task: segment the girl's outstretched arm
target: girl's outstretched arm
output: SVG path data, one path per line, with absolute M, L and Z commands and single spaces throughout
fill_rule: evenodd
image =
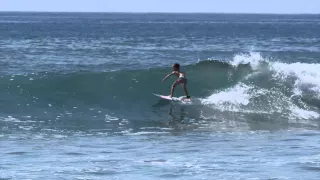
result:
M 162 80 L 162 83 L 168 78 L 175 73 L 173 72 L 169 74 Z

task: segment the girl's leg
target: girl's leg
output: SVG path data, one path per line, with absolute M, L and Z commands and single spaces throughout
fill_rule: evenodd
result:
M 173 84 L 172 84 L 170 97 L 173 97 L 174 93 L 174 90 L 176 86 L 178 83 L 176 80 Z
M 184 91 L 184 92 L 187 98 L 189 97 L 188 91 L 187 90 L 186 83 L 184 83 L 182 84 Z

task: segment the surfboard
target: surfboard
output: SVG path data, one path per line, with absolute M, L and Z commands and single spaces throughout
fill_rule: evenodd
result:
M 191 102 L 191 99 L 189 98 L 184 97 L 186 96 L 176 97 L 171 97 L 157 94 L 153 93 L 154 95 L 163 99 L 173 101 L 189 102 Z

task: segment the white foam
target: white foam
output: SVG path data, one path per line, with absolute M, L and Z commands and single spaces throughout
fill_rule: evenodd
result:
M 0 120 L 6 122 L 24 122 L 20 120 L 11 116 L 6 117 L 8 118 L 1 118 Z
M 170 132 L 161 132 L 153 131 L 155 132 L 150 131 L 150 132 L 145 131 L 143 132 L 129 133 L 125 133 L 125 134 L 133 136 L 148 135 L 156 135 L 163 134 L 167 134 Z
M 116 121 L 120 119 L 118 117 L 114 117 L 110 115 L 106 114 L 105 116 L 105 120 L 108 121 Z
M 248 109 L 247 105 L 248 106 L 250 102 L 250 99 L 255 97 L 258 96 L 263 95 L 268 93 L 268 91 L 263 89 L 257 89 L 252 86 L 249 86 L 242 83 L 240 83 L 235 86 L 213 94 L 210 96 L 206 98 L 201 100 L 201 103 L 205 105 L 209 105 L 213 107 L 222 111 L 229 111 L 236 112 L 251 113 L 256 112 L 254 113 L 259 113 L 263 114 L 270 113 L 268 110 L 264 111 L 258 110 L 253 109 L 253 110 Z
M 243 84 L 238 84 L 236 86 L 217 93 L 212 94 L 212 95 L 207 98 L 202 100 L 202 103 L 205 104 L 210 104 L 221 105 L 225 103 L 230 103 L 236 105 L 241 105 L 239 104 L 246 105 L 250 102 L 249 101 L 250 95 L 247 93 L 250 88 L 250 87 Z
M 290 110 L 292 111 L 291 118 L 299 117 L 299 118 L 303 119 L 318 118 L 319 118 L 319 114 L 317 112 L 305 110 L 300 108 L 296 106 L 291 106 Z
M 269 62 L 269 59 L 264 59 L 261 55 L 260 53 L 256 52 L 251 52 L 248 54 L 244 54 L 242 53 L 235 55 L 232 62 L 230 62 L 232 65 L 237 66 L 241 64 L 246 64 L 250 63 L 250 64 L 254 70 L 255 69 L 259 66 L 260 63 L 264 61 L 265 62 Z
M 268 69 L 265 69 L 270 72 L 275 80 L 280 83 L 284 83 L 288 81 L 288 79 L 295 81 L 293 86 L 294 86 L 293 92 L 295 96 L 302 96 L 304 92 L 311 93 L 309 92 L 314 92 L 313 96 L 319 98 L 320 98 L 320 64 L 294 63 L 290 64 L 279 62 L 274 62 L 264 58 L 257 52 L 252 52 L 248 54 L 236 54 L 231 64 L 236 66 L 249 63 L 257 73 L 261 72 L 259 68 L 262 62 L 268 63 Z M 282 98 L 278 99 L 278 96 L 284 96 L 281 94 L 275 94 L 272 89 L 260 89 L 253 86 L 242 83 L 239 83 L 233 87 L 226 89 L 222 91 L 213 93 L 212 95 L 202 100 L 202 104 L 209 105 L 214 105 L 214 107 L 223 111 L 226 110 L 240 112 L 255 111 L 254 107 L 244 109 L 244 106 L 250 105 L 250 99 L 260 95 L 276 95 L 272 100 L 286 101 L 281 103 L 270 102 L 275 103 L 274 106 L 282 106 L 280 107 L 274 107 L 270 109 L 279 112 L 285 110 L 291 110 L 290 118 L 299 118 L 303 119 L 316 118 L 320 116 L 317 112 L 309 110 L 307 105 L 303 108 L 298 107 L 290 98 Z M 252 74 L 249 76 L 253 76 L 256 74 Z
M 320 93 L 320 64 L 312 63 L 299 63 L 301 62 L 293 63 L 289 64 L 280 62 L 271 62 L 270 59 L 263 58 L 260 53 L 256 52 L 252 52 L 248 54 L 239 54 L 235 55 L 233 60 L 230 64 L 236 65 L 250 63 L 250 64 L 253 68 L 257 68 L 261 62 L 267 62 L 269 65 L 270 70 L 273 70 L 274 72 L 273 76 L 279 80 L 281 79 L 285 81 L 286 81 L 288 77 L 292 76 L 296 76 L 297 80 L 294 84 L 298 86 L 305 85 L 310 85 L 310 89 Z M 297 93 L 299 93 L 299 90 L 296 90 Z
M 320 70 L 320 64 L 315 64 L 297 63 L 289 64 L 276 62 L 271 64 L 271 68 L 277 73 L 274 76 L 280 79 L 281 79 L 285 80 L 287 77 L 292 76 L 296 77 L 297 79 L 295 83 L 295 88 L 298 88 L 294 91 L 298 94 L 296 95 L 301 95 L 301 88 L 307 88 L 312 91 L 314 91 L 318 93 L 320 93 L 320 73 L 319 68 Z

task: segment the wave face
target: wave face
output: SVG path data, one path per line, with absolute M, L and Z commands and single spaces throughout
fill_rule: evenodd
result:
M 38 122 L 37 127 L 61 125 L 65 128 L 85 129 L 107 127 L 114 122 L 112 129 L 121 129 L 121 123 L 127 130 L 130 123 L 132 127 L 145 120 L 150 123 L 160 121 L 167 117 L 167 113 L 160 113 L 173 110 L 168 101 L 161 101 L 151 93 L 169 94 L 170 87 L 175 78 L 169 79 L 165 84 L 161 84 L 162 78 L 170 71 L 170 67 L 167 68 L 155 68 L 136 70 L 124 70 L 108 72 L 93 72 L 87 71 L 68 73 L 42 73 L 23 75 L 7 75 L 1 76 L 1 97 L 3 102 L 1 106 L 3 118 L 2 123 L 14 122 L 11 118 L 16 118 L 23 121 Z M 219 119 L 226 120 L 235 119 L 246 121 L 250 120 L 257 121 L 274 121 L 287 122 L 299 121 L 298 125 L 307 120 L 318 120 L 320 111 L 320 81 L 319 64 L 272 62 L 261 57 L 259 53 L 238 54 L 229 62 L 214 60 L 207 60 L 192 64 L 183 67 L 189 81 L 188 88 L 194 100 L 193 104 L 187 106 L 173 103 L 174 109 L 178 107 L 178 109 L 189 108 L 188 118 L 198 120 Z M 177 87 L 175 96 L 182 96 L 183 92 L 181 87 Z
M 172 77 L 165 84 L 161 84 L 161 81 L 166 74 L 171 72 L 169 68 L 157 68 L 156 69 L 140 70 L 127 70 L 107 72 L 83 72 L 65 73 L 61 74 L 57 73 L 41 73 L 29 75 L 12 75 L 2 76 L 1 88 L 4 89 L 1 96 L 6 97 L 6 105 L 4 108 L 9 110 L 13 108 L 18 104 L 22 106 L 37 106 L 42 107 L 49 104 L 52 106 L 81 106 L 82 103 L 84 106 L 97 105 L 106 108 L 115 109 L 122 105 L 131 106 L 138 102 L 148 104 L 154 102 L 152 93 L 169 94 L 171 85 L 176 80 Z M 188 74 L 188 78 L 190 82 L 189 89 L 193 96 L 198 97 L 205 97 L 211 94 L 214 89 L 222 89 L 230 87 L 234 85 L 247 75 L 251 73 L 251 66 L 241 65 L 235 67 L 228 63 L 216 61 L 204 61 L 196 64 L 186 66 L 184 69 Z M 177 86 L 176 95 L 182 95 L 182 88 Z

